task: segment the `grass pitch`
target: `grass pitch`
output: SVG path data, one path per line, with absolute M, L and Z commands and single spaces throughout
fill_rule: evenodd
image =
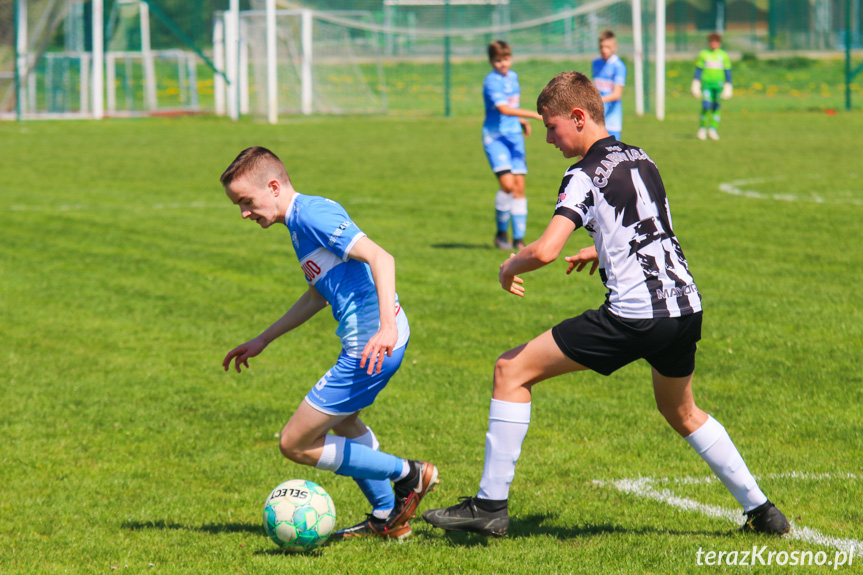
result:
M 498 540 L 436 531 L 417 518 L 412 539 L 400 545 L 374 541 L 336 543 L 308 556 L 286 555 L 274 547 L 261 528 L 263 502 L 271 488 L 290 477 L 316 480 L 333 495 L 342 527 L 362 519 L 367 505 L 352 480 L 292 464 L 279 455 L 276 435 L 305 393 L 337 357 L 335 323 L 326 311 L 274 344 L 241 375 L 221 371 L 223 354 L 268 326 L 306 289 L 285 229 L 262 230 L 241 219 L 218 185 L 218 175 L 243 147 L 263 144 L 282 156 L 300 193 L 325 195 L 343 203 L 361 228 L 396 257 L 398 290 L 412 325 L 412 344 L 402 369 L 365 417 L 390 453 L 436 462 L 443 482 L 422 507 L 452 505 L 458 496 L 475 494 L 481 472 L 493 362 L 500 353 L 603 301 L 599 278 L 566 274 L 563 261 L 527 276 L 524 300 L 508 295 L 495 282 L 504 253 L 492 249 L 494 181 L 480 148 L 479 118 L 360 118 L 290 119 L 278 127 L 205 118 L 0 124 L 3 210 L 0 214 L 0 348 L 5 369 L 0 381 L 0 573 L 698 573 L 697 551 L 743 551 L 762 544 L 777 552 L 835 550 L 816 542 L 739 536 L 733 522 L 613 488 L 611 481 L 649 476 L 681 498 L 733 511 L 737 505 L 720 484 L 679 481 L 710 476 L 708 468 L 654 410 L 648 366 L 640 361 L 607 378 L 586 373 L 558 378 L 535 387 L 532 423 L 513 484 L 511 536 Z M 663 173 L 678 233 L 705 302 L 705 330 L 696 361 L 696 401 L 726 426 L 764 490 L 797 524 L 829 537 L 862 541 L 863 381 L 863 225 L 862 118 L 859 113 L 771 112 L 743 97 L 727 104 L 719 142 L 696 141 L 697 107 L 671 112 L 665 122 L 627 115 L 623 139 L 645 148 Z M 540 129 L 528 142 L 529 240 L 537 237 L 550 218 L 567 161 L 544 142 Z M 752 573 L 798 572 L 799 567 L 742 567 Z M 584 247 L 590 238 L 579 230 L 567 248 Z M 838 571 L 862 572 L 863 556 Z

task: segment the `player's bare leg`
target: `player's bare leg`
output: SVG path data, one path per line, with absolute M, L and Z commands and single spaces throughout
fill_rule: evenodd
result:
M 449 508 L 428 510 L 423 515 L 424 521 L 446 530 L 476 532 L 485 535 L 504 536 L 509 526 L 508 506 L 508 493 L 522 445 L 530 422 L 531 390 L 536 383 L 566 373 L 588 369 L 570 359 L 561 352 L 549 330 L 531 341 L 503 354 L 495 363 L 493 395 L 490 410 L 483 475 L 478 495 L 474 497 L 462 497 L 460 503 Z
M 705 461 L 743 508 L 747 519 L 742 530 L 778 535 L 786 534 L 791 527 L 785 516 L 767 498 L 760 489 L 725 429 L 714 419 L 695 405 L 692 393 L 692 375 L 677 378 L 664 376 L 652 369 L 654 393 L 658 409 L 674 430 L 682 436 Z
M 279 446 L 283 455 L 290 460 L 301 465 L 315 466 L 319 460 L 324 446 L 325 437 L 329 431 L 347 417 L 343 415 L 338 416 L 326 414 L 310 406 L 306 401 L 302 401 L 293 415 L 281 432 Z

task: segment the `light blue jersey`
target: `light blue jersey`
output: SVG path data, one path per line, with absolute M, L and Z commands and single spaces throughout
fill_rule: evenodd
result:
M 607 96 L 613 93 L 615 85 L 625 86 L 627 71 L 625 64 L 617 55 L 613 54 L 607 61 L 599 57 L 592 62 L 593 81 L 602 96 Z M 622 100 L 604 103 L 606 129 L 619 139 L 619 135 L 622 130 Z
M 496 106 L 508 105 L 514 108 L 520 108 L 520 89 L 517 74 L 510 69 L 505 76 L 493 71 L 486 75 L 483 86 L 483 95 L 485 106 L 485 120 L 483 126 L 484 139 L 487 136 L 495 137 L 501 134 L 521 134 L 521 125 L 518 117 L 502 115 Z
M 370 267 L 365 263 L 348 258 L 352 247 L 365 235 L 354 223 L 341 205 L 326 198 L 295 193 L 291 201 L 284 219 L 299 261 L 308 283 L 316 289 L 332 307 L 333 316 L 340 323 L 335 333 L 340 337 L 344 351 L 350 357 L 360 357 L 364 347 L 380 328 L 380 314 L 377 294 Z M 396 293 L 396 317 L 399 335 L 396 348 L 404 346 L 409 338 L 409 325 Z

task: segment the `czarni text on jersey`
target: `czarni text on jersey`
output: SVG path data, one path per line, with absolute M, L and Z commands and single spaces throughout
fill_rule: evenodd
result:
M 642 149 L 633 148 L 623 151 L 617 146 L 610 146 L 605 148 L 611 152 L 601 162 L 601 167 L 597 167 L 592 181 L 598 188 L 602 188 L 607 185 L 615 167 L 623 162 L 629 161 L 646 160 L 654 163 Z

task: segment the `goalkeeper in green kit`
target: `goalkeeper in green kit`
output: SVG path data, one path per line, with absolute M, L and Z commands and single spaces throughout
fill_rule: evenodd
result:
M 702 100 L 701 124 L 697 134 L 698 139 L 705 140 L 708 136 L 714 140 L 720 139 L 717 130 L 720 119 L 720 98 L 727 99 L 732 97 L 731 64 L 728 55 L 721 47 L 722 36 L 717 33 L 713 33 L 708 36 L 709 50 L 702 50 L 699 54 L 696 64 L 696 68 L 691 88 L 694 96 Z

